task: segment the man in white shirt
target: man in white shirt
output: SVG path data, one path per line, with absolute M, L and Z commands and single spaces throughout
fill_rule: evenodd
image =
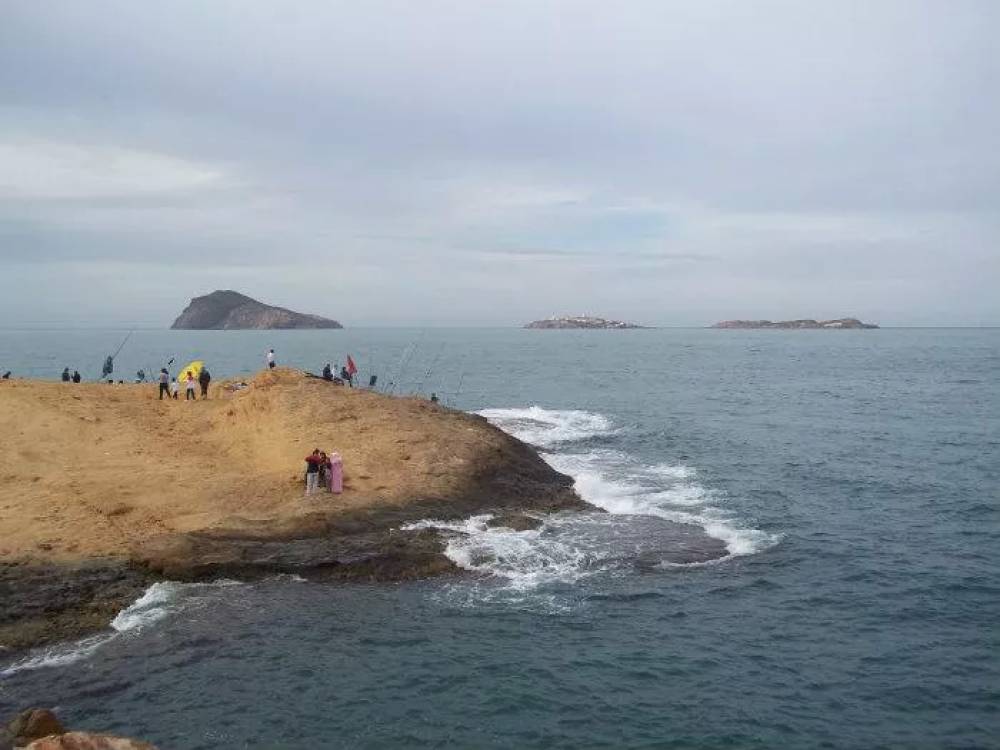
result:
M 273 348 L 268 351 L 266 357 L 267 367 L 272 369 L 276 366 L 275 363 L 275 356 Z

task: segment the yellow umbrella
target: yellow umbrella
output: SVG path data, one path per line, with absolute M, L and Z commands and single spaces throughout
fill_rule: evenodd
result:
M 198 378 L 200 373 L 204 366 L 204 362 L 200 360 L 195 360 L 179 370 L 177 377 L 178 382 L 183 385 L 187 379 L 187 374 L 190 372 L 196 381 Z

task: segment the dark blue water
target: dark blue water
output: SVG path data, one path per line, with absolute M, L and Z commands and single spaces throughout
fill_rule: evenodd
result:
M 366 376 L 369 365 L 401 392 L 439 392 L 452 406 L 485 412 L 500 425 L 540 446 L 554 465 L 575 475 L 582 494 L 611 513 L 554 519 L 539 532 L 487 530 L 473 519 L 454 537 L 449 553 L 472 572 L 462 578 L 383 586 L 332 586 L 277 579 L 251 585 L 161 586 L 119 620 L 117 634 L 22 661 L 1 679 L 0 713 L 33 704 L 56 705 L 70 724 L 140 735 L 166 748 L 255 747 L 440 747 L 959 748 L 1000 747 L 1000 330 L 546 332 L 510 330 L 355 331 L 225 333 L 137 332 L 119 357 L 120 372 L 204 356 L 217 376 L 254 368 L 273 344 L 281 361 L 314 369 L 352 353 Z M 54 378 L 64 365 L 93 371 L 122 338 L 119 332 L 0 332 L 0 369 Z M 671 566 L 663 528 L 676 521 L 723 541 L 731 554 L 717 563 Z

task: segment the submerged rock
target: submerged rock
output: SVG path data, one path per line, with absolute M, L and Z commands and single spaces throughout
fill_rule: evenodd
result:
M 10 721 L 6 725 L 0 732 L 0 750 L 6 750 L 10 748 L 20 748 L 40 738 L 61 734 L 66 731 L 61 723 L 52 711 L 42 708 L 31 708 L 21 712 Z

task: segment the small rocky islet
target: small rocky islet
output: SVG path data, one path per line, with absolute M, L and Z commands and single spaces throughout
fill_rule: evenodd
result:
M 547 330 L 562 329 L 591 329 L 600 330 L 605 329 L 609 330 L 640 329 L 646 328 L 646 326 L 634 323 L 591 316 L 562 316 L 533 321 L 522 326 L 527 329 L 543 329 Z
M 879 325 L 863 322 L 856 318 L 846 318 L 825 320 L 807 319 L 799 319 L 779 321 L 761 320 L 727 320 L 716 323 L 709 328 L 717 329 L 739 329 L 744 330 L 767 329 L 794 330 L 848 330 L 878 329 Z

